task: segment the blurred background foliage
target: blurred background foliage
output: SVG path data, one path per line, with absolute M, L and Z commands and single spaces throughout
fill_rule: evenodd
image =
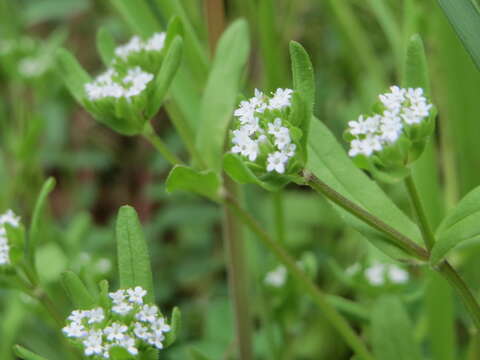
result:
M 49 202 L 50 214 L 42 226 L 43 242 L 39 255 L 40 274 L 63 314 L 72 310 L 59 283 L 60 273 L 68 268 L 78 272 L 93 290 L 102 277 L 115 284 L 113 221 L 119 205 L 132 204 L 143 221 L 152 254 L 158 304 L 168 312 L 176 304 L 182 309 L 184 322 L 181 337 L 165 355 L 165 359 L 186 359 L 192 346 L 214 359 L 230 359 L 235 349 L 220 227 L 221 211 L 211 203 L 188 194 L 166 194 L 163 183 L 170 167 L 141 137 L 122 137 L 94 121 L 67 93 L 55 72 L 54 53 L 60 45 L 70 49 L 91 74 L 102 69 L 95 45 L 96 30 L 105 25 L 119 41 L 125 41 L 133 34 L 114 4 L 120 0 L 0 0 L 0 211 L 12 208 L 28 222 L 37 193 L 45 177 L 53 175 L 58 182 Z M 303 43 L 313 59 L 317 82 L 316 115 L 340 137 L 347 121 L 354 119 L 374 102 L 374 97 L 390 85 L 400 83 L 406 42 L 413 33 L 420 33 L 425 41 L 434 102 L 439 109 L 438 126 L 432 147 L 420 164 L 429 171 L 419 171 L 416 177 L 431 210 L 432 221 L 438 223 L 439 216 L 480 182 L 480 158 L 478 154 L 480 76 L 435 1 L 429 0 L 225 0 L 226 21 L 245 16 L 251 26 L 253 50 L 244 89 L 247 95 L 255 86 L 266 90 L 291 86 L 287 42 L 292 39 Z M 383 293 L 397 294 L 412 320 L 412 332 L 428 360 L 479 359 L 479 345 L 464 310 L 443 282 L 423 268 L 409 269 L 413 280 L 403 288 L 374 289 L 345 277 L 345 269 L 358 262 L 365 263 L 374 259 L 385 261 L 359 234 L 346 227 L 321 198 L 293 185 L 283 193 L 285 216 L 284 232 L 280 235 L 292 255 L 305 261 L 322 290 L 357 301 L 359 307 L 345 312 L 359 328 L 370 321 L 369 314 Z M 294 283 L 277 290 L 264 285 L 265 274 L 279 265 L 261 248 L 248 238 L 248 255 L 255 320 L 255 347 L 258 359 L 349 359 L 352 354 Z M 75 358 L 65 350 L 47 315 L 34 301 L 8 288 L 0 291 L 0 360 L 12 360 L 11 344 L 20 343 L 53 360 Z M 480 243 L 472 242 L 459 249 L 452 260 L 478 294 Z M 272 197 L 257 188 L 247 187 L 244 192 L 248 207 L 272 232 L 275 215 Z M 208 34 L 203 0 L 179 0 L 203 45 L 208 50 Z M 163 110 L 154 121 L 161 136 L 180 157 L 187 154 Z M 405 211 L 410 211 L 403 187 L 390 185 L 386 190 Z M 155 1 L 146 1 L 161 25 L 169 20 Z M 439 174 L 440 184 L 431 184 L 432 172 Z M 341 298 L 332 296 L 332 301 L 342 308 Z

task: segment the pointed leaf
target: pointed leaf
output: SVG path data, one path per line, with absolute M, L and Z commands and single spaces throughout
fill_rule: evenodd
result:
M 172 42 L 169 48 L 160 70 L 155 81 L 155 88 L 153 97 L 147 109 L 146 118 L 150 119 L 158 112 L 181 63 L 182 56 L 183 42 L 181 38 L 177 36 Z
M 311 134 L 309 140 L 309 156 L 306 168 L 339 193 L 361 206 L 371 213 L 376 216 L 414 241 L 420 243 L 421 235 L 417 227 L 390 199 L 375 182 L 371 180 L 359 169 L 353 163 L 327 127 L 315 118 L 311 120 Z M 333 206 L 348 224 L 361 233 L 368 240 L 385 253 L 394 259 L 412 261 L 411 257 L 402 250 L 390 244 L 389 240 L 385 235 L 365 224 L 337 206 Z
M 82 281 L 78 276 L 78 275 L 71 271 L 67 271 L 62 274 L 62 283 L 65 290 L 70 300 L 76 309 L 92 309 L 95 305 L 95 301 L 93 297 L 85 286 Z
M 174 167 L 171 171 L 166 181 L 166 187 L 168 192 L 171 192 L 179 190 L 192 192 L 209 198 L 214 201 L 219 201 L 221 182 L 219 175 L 211 171 L 197 171 L 189 167 L 180 165 Z
M 14 347 L 14 351 L 15 355 L 22 359 L 27 360 L 47 360 L 47 359 L 30 351 L 19 345 L 15 345 Z
M 57 70 L 65 85 L 76 100 L 80 103 L 82 103 L 85 96 L 84 88 L 85 84 L 91 81 L 89 74 L 85 71 L 72 54 L 68 51 L 64 49 L 58 49 L 56 58 L 58 70 Z
M 225 31 L 219 41 L 206 87 L 202 100 L 200 119 L 196 142 L 197 148 L 204 156 L 204 160 L 209 168 L 219 172 L 220 170 L 226 135 L 239 92 L 241 79 L 244 72 L 250 49 L 248 25 L 245 20 L 237 20 Z
M 172 314 L 170 322 L 171 330 L 167 333 L 166 333 L 164 345 L 167 347 L 171 345 L 176 339 L 177 338 L 181 328 L 181 314 L 180 310 L 176 307 L 172 310 Z
M 290 53 L 292 64 L 292 71 L 294 90 L 299 92 L 308 106 L 312 113 L 315 99 L 315 82 L 312 63 L 308 54 L 301 44 L 292 40 L 290 43 Z
M 110 66 L 115 54 L 116 43 L 110 32 L 104 27 L 101 27 L 97 33 L 96 38 L 97 51 L 99 52 L 101 58 L 104 65 L 108 67 Z
M 440 262 L 444 260 L 447 255 L 450 251 L 461 243 L 468 240 L 472 240 L 480 238 L 480 187 L 477 187 L 465 196 L 460 202 L 442 222 L 437 230 L 436 235 L 437 241 L 433 247 L 430 261 L 433 266 L 437 266 Z
M 480 69 L 480 13 L 472 0 L 438 0 L 440 5 L 464 46 L 478 68 Z
M 159 24 L 155 17 L 155 16 L 147 1 L 143 0 L 110 0 L 110 1 L 131 28 L 133 32 L 139 34 L 144 37 L 149 37 L 155 32 L 159 30 Z
M 373 307 L 372 316 L 372 343 L 374 355 L 376 359 L 387 360 L 422 360 L 418 344 L 416 344 L 413 336 L 414 332 L 412 325 L 403 305 L 398 298 L 391 296 L 384 296 L 379 299 Z
M 116 227 L 116 235 L 120 285 L 121 288 L 128 288 L 140 286 L 147 290 L 146 302 L 154 302 L 154 296 L 153 281 L 148 250 L 139 219 L 135 210 L 129 206 L 122 206 L 119 211 Z

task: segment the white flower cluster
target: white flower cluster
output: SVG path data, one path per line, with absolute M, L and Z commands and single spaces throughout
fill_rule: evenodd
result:
M 289 159 L 295 155 L 296 145 L 292 143 L 289 128 L 284 125 L 285 110 L 291 106 L 291 97 L 294 90 L 278 88 L 271 97 L 266 96 L 260 91 L 255 88 L 255 96 L 248 100 L 241 102 L 238 108 L 234 111 L 234 115 L 238 120 L 240 125 L 237 129 L 233 130 L 232 146 L 231 151 L 246 157 L 249 161 L 254 161 L 259 157 L 261 145 L 268 142 L 273 150 L 268 154 L 266 168 L 268 172 L 276 171 L 278 173 L 284 173 Z M 273 119 L 265 121 L 265 114 L 270 114 Z
M 127 60 L 130 55 L 144 51 L 160 51 L 164 48 L 166 36 L 167 35 L 163 32 L 159 33 L 156 33 L 151 37 L 144 42 L 139 36 L 133 36 L 129 42 L 124 45 L 120 46 L 115 49 L 115 55 L 119 57 L 124 60 Z
M 8 224 L 14 227 L 18 227 L 20 223 L 20 218 L 15 215 L 12 210 L 8 210 L 7 212 L 0 216 L 0 267 L 11 264 L 10 253 L 10 246 L 8 242 L 5 225 Z
M 354 157 L 360 154 L 370 156 L 375 152 L 381 151 L 386 146 L 395 143 L 402 133 L 405 126 L 409 126 L 420 123 L 425 119 L 429 117 L 432 106 L 424 96 L 422 88 L 410 88 L 406 89 L 396 86 L 392 86 L 389 93 L 381 94 L 379 98 L 385 109 L 382 115 L 378 114 L 368 117 L 360 116 L 357 121 L 350 121 L 348 131 L 354 138 L 350 144 L 349 156 Z
M 120 76 L 117 71 L 111 68 L 96 78 L 93 82 L 85 84 L 85 90 L 89 100 L 94 101 L 110 97 L 117 99 L 124 98 L 128 100 L 142 93 L 146 89 L 148 84 L 152 81 L 154 77 L 152 74 L 145 72 L 138 66 L 128 70 L 125 76 Z
M 394 264 L 385 264 L 376 262 L 372 265 L 366 268 L 363 273 L 366 279 L 371 285 L 376 286 L 380 286 L 384 285 L 387 281 L 393 284 L 405 284 L 409 279 L 409 273 L 405 270 L 401 268 Z M 360 264 L 357 263 L 347 268 L 346 272 L 348 276 L 352 276 L 360 271 Z
M 148 292 L 140 287 L 124 289 L 109 293 L 112 303 L 111 308 L 107 309 L 100 307 L 89 310 L 74 310 L 67 319 L 67 326 L 63 328 L 64 335 L 82 344 L 85 355 L 105 359 L 110 359 L 109 350 L 113 347 L 123 347 L 133 356 L 138 355 L 141 347 L 152 346 L 158 349 L 162 349 L 165 336 L 171 329 L 155 305 L 145 304 L 143 298 Z

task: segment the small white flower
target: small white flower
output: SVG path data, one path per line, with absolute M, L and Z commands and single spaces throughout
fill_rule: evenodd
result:
M 125 290 L 119 289 L 121 290 L 119 290 L 115 292 L 111 292 L 110 291 L 109 296 L 112 300 L 114 304 L 118 304 L 123 303 L 126 299 L 126 295 Z
M 88 317 L 88 323 L 91 324 L 98 323 L 103 321 L 105 317 L 103 308 L 99 307 L 100 308 L 96 308 L 89 311 L 88 312 L 87 319 Z
M 275 118 L 274 122 L 268 124 L 268 133 L 273 135 L 276 136 L 280 133 L 281 129 L 283 129 L 282 120 L 279 118 Z
M 284 89 L 278 88 L 280 89 L 277 89 L 273 96 L 270 100 L 268 106 L 269 109 L 283 109 L 290 106 L 291 104 L 291 98 L 293 91 L 294 90 L 288 89 Z
M 131 355 L 136 355 L 138 354 L 138 350 L 135 346 L 135 339 L 129 336 L 125 336 L 120 340 L 119 340 L 117 344 L 120 346 L 124 347 Z
M 287 276 L 287 271 L 285 267 L 280 265 L 272 271 L 268 272 L 264 280 L 266 284 L 277 288 L 281 287 L 285 284 Z
M 161 33 L 156 33 L 149 39 L 147 41 L 145 45 L 145 50 L 150 51 L 161 51 L 164 47 L 166 36 L 167 35 L 163 32 Z
M 291 139 L 289 129 L 285 127 L 281 127 L 279 131 L 275 137 L 275 145 L 279 148 L 277 149 L 282 150 L 291 143 Z
M 130 304 L 126 302 L 121 302 L 112 307 L 112 311 L 120 315 L 126 315 L 130 313 L 133 309 L 133 306 Z
M 124 325 L 117 322 L 113 322 L 109 327 L 104 328 L 104 333 L 109 341 L 116 341 L 114 340 L 120 341 L 123 339 L 128 329 L 128 327 Z
M 0 216 L 0 266 L 3 266 L 11 264 L 10 253 L 10 246 L 8 242 L 7 233 L 5 226 L 7 224 L 13 227 L 20 227 L 20 218 L 14 214 L 12 210 L 8 210 L 8 211 L 1 215 Z
M 288 160 L 288 157 L 280 151 L 276 151 L 276 152 L 269 154 L 267 160 L 267 171 L 270 172 L 275 171 L 278 173 L 283 174 L 285 171 L 285 164 Z
M 85 348 L 84 353 L 88 356 L 94 355 L 98 355 L 102 354 L 104 350 L 103 347 L 103 343 L 102 334 L 101 332 L 92 330 L 88 334 L 84 340 L 83 339 L 83 344 Z
M 157 306 L 153 305 L 144 305 L 141 309 L 136 315 L 136 318 L 141 321 L 148 322 L 154 322 L 156 319 L 159 311 Z
M 296 149 L 296 145 L 292 143 L 288 144 L 289 145 L 284 146 L 282 150 L 283 154 L 289 158 L 294 156 Z
M 160 318 L 156 318 L 152 323 L 151 321 L 151 329 L 152 329 L 154 333 L 162 333 L 169 332 L 171 329 L 171 327 L 166 323 L 164 318 L 162 317 L 158 317 Z
M 81 338 L 86 337 L 87 333 L 84 326 L 82 324 L 75 322 L 73 322 L 68 325 L 61 330 L 65 333 L 66 337 L 77 338 Z
M 143 340 L 144 340 L 148 339 L 151 334 L 148 330 L 147 327 L 143 326 L 141 323 L 137 322 L 134 325 L 134 334 L 139 338 Z
M 141 287 L 138 286 L 133 289 L 127 289 L 127 292 L 129 299 L 130 302 L 139 304 L 143 304 L 143 298 L 147 293 L 147 291 Z

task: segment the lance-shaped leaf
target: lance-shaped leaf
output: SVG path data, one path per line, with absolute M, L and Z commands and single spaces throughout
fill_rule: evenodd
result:
M 98 51 L 103 62 L 106 67 L 110 66 L 115 54 L 116 43 L 110 32 L 103 26 L 97 33 L 96 38 L 97 51 Z
M 13 349 L 16 356 L 17 356 L 22 359 L 27 360 L 47 360 L 46 358 L 36 354 L 30 351 L 19 345 L 15 345 Z
M 172 82 L 176 74 L 181 62 L 182 57 L 183 41 L 178 35 L 172 42 L 169 48 L 155 81 L 154 93 L 146 111 L 146 118 L 150 119 L 157 113 L 161 106 Z
M 56 56 L 57 62 L 57 70 L 65 85 L 77 101 L 82 104 L 85 96 L 84 88 L 85 84 L 91 81 L 91 77 L 89 75 L 82 67 L 71 53 L 64 49 L 59 49 Z
M 311 113 L 313 109 L 315 98 L 315 82 L 313 68 L 309 55 L 300 43 L 291 40 L 290 45 L 290 54 L 292 65 L 293 86 L 295 91 L 298 91 L 308 106 Z
M 410 39 L 408 44 L 405 65 L 403 82 L 405 87 L 414 87 L 412 88 L 420 87 L 424 89 L 428 95 L 429 91 L 429 79 L 428 75 L 427 64 L 423 42 L 421 38 L 418 34 L 414 34 Z
M 390 199 L 375 182 L 370 179 L 359 169 L 355 165 L 327 127 L 314 117 L 311 122 L 311 132 L 309 140 L 309 156 L 306 168 L 336 191 L 362 207 L 414 241 L 420 243 L 421 235 L 418 228 Z M 381 250 L 391 257 L 398 260 L 411 261 L 411 256 L 391 244 L 386 235 L 372 228 L 338 207 L 334 206 L 346 223 L 350 225 Z
M 70 300 L 76 309 L 91 309 L 95 304 L 95 300 L 81 280 L 75 273 L 71 271 L 67 271 L 62 274 L 62 283 L 65 290 Z
M 186 191 L 195 193 L 199 195 L 204 196 L 214 201 L 219 201 L 220 196 L 221 180 L 218 174 L 212 171 L 198 171 L 186 166 L 178 165 L 172 169 L 166 181 L 166 187 L 168 192 L 179 191 Z
M 480 238 L 480 187 L 477 187 L 465 196 L 460 202 L 442 222 L 436 232 L 437 241 L 433 247 L 430 262 L 434 267 L 444 260 L 450 250 L 454 248 L 464 241 L 477 239 Z
M 264 178 L 260 179 L 246 164 L 245 161 L 239 155 L 231 153 L 225 153 L 223 160 L 223 167 L 225 172 L 236 182 L 240 184 L 256 184 L 268 191 L 279 191 L 292 180 L 290 177 L 281 175 L 276 173 L 267 173 Z
M 31 261 L 34 261 L 34 257 L 36 248 L 39 240 L 41 231 L 40 232 L 42 217 L 47 199 L 50 192 L 54 189 L 55 185 L 55 179 L 50 177 L 45 182 L 42 187 L 36 202 L 34 209 L 30 226 L 30 232 L 28 238 L 27 249 L 27 253 L 29 254 Z
M 480 70 L 480 13 L 472 0 L 437 0 L 457 34 L 476 65 Z
M 110 0 L 112 4 L 122 16 L 134 32 L 144 37 L 148 37 L 150 36 L 159 29 L 159 24 L 155 17 L 155 16 L 147 1 L 143 0 Z
M 248 57 L 250 47 L 248 26 L 245 20 L 236 20 L 224 33 L 219 41 L 205 90 L 202 100 L 200 118 L 196 142 L 197 148 L 204 156 L 204 160 L 209 168 L 219 172 L 221 166 L 222 156 L 227 131 L 237 99 L 240 87 L 240 83 Z
M 373 351 L 376 359 L 387 360 L 422 360 L 418 344 L 416 344 L 413 336 L 414 330 L 407 313 L 403 305 L 398 298 L 391 296 L 380 297 L 373 307 L 372 316 L 372 341 Z
M 177 338 L 180 331 L 181 323 L 181 314 L 180 310 L 176 307 L 172 310 L 172 314 L 170 322 L 171 329 L 167 334 L 166 332 L 164 346 L 167 347 L 171 345 L 176 339 Z
M 184 35 L 184 29 L 179 17 L 177 16 L 173 16 L 170 20 L 168 24 L 167 29 L 165 41 L 165 48 L 168 49 L 175 38 L 180 37 L 183 39 Z
M 121 288 L 131 288 L 136 286 L 140 286 L 147 290 L 147 294 L 145 298 L 147 303 L 154 302 L 154 294 L 152 274 L 148 249 L 136 211 L 131 206 L 122 206 L 119 211 L 116 226 L 116 238 L 120 285 Z

